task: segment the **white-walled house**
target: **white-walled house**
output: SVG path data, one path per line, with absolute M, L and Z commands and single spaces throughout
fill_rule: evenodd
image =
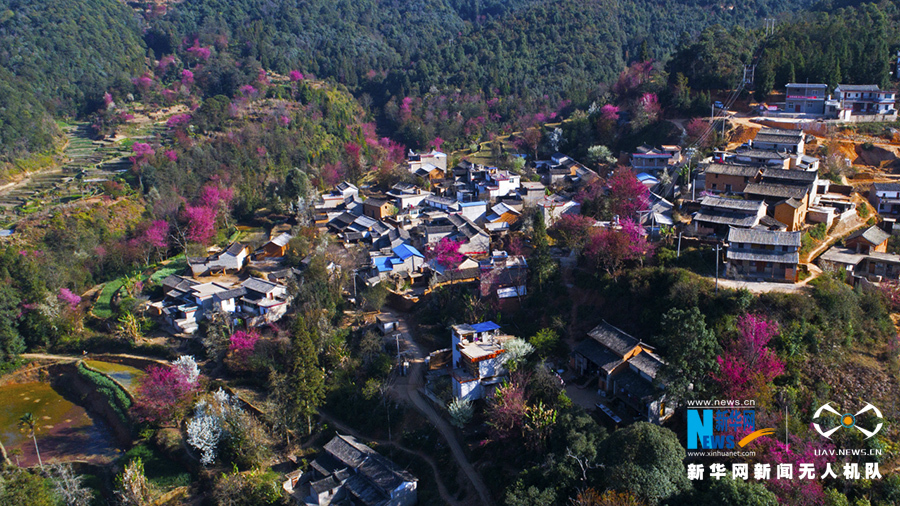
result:
M 451 369 L 453 398 L 465 400 L 475 400 L 488 397 L 494 387 L 506 377 L 507 372 L 504 366 L 505 358 L 505 350 L 502 345 L 513 337 L 500 334 L 498 325 L 490 321 L 480 323 L 451 326 L 451 344 L 452 356 Z

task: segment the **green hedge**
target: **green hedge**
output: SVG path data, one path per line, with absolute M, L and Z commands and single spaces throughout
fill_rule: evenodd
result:
M 89 368 L 83 362 L 79 362 L 77 367 L 78 373 L 81 377 L 89 381 L 95 385 L 97 392 L 104 396 L 109 404 L 119 417 L 123 423 L 128 423 L 127 413 L 132 405 L 132 401 L 123 388 L 111 379 L 105 375 Z

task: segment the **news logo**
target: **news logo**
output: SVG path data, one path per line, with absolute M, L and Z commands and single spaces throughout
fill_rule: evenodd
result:
M 756 418 L 755 403 L 751 401 L 735 401 L 735 405 L 730 407 L 688 408 L 687 413 L 687 450 L 733 450 L 737 448 L 742 448 L 757 438 L 766 435 L 774 434 L 774 429 L 764 429 L 756 430 Z

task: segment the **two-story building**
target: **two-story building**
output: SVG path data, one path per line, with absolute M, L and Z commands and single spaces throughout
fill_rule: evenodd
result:
M 604 321 L 588 333 L 588 337 L 576 346 L 572 354 L 572 366 L 580 375 L 596 378 L 598 390 L 608 396 L 621 400 L 625 406 L 643 419 L 652 423 L 661 423 L 673 415 L 676 407 L 666 402 L 664 387 L 658 384 L 657 375 L 665 363 L 656 353 L 654 349 L 618 328 Z
M 764 202 L 714 196 L 705 196 L 701 201 L 701 209 L 693 216 L 691 226 L 695 235 L 715 235 L 723 239 L 731 227 L 749 228 L 758 226 L 761 220 L 766 214 L 767 206 Z
M 495 387 L 506 378 L 504 343 L 514 337 L 499 333 L 500 326 L 490 321 L 480 323 L 456 325 L 451 327 L 451 371 L 452 389 L 454 398 L 464 400 L 475 400 L 489 397 Z
M 825 104 L 827 96 L 827 90 L 828 86 L 825 84 L 818 84 L 788 83 L 786 86 L 785 111 L 796 113 L 816 115 L 825 115 Z
M 757 165 L 747 165 L 729 164 L 711 163 L 704 169 L 705 179 L 705 188 L 708 192 L 732 194 L 742 194 L 746 186 L 761 174 L 762 168 Z
M 900 183 L 874 183 L 870 188 L 868 194 L 868 199 L 872 206 L 876 209 L 879 214 L 896 214 L 900 213 Z
M 669 167 L 676 164 L 681 161 L 681 151 L 679 146 L 664 146 L 660 148 L 655 148 L 645 145 L 637 148 L 636 152 L 631 154 L 631 161 L 632 169 L 635 174 L 641 173 L 645 173 L 656 176 Z
M 760 229 L 733 228 L 729 230 L 727 240 L 726 271 L 730 277 L 764 279 L 779 281 L 796 282 L 798 278 L 799 254 L 802 233 L 798 231 L 789 232 Z
M 896 94 L 892 91 L 882 90 L 876 85 L 851 85 L 841 84 L 835 90 L 835 98 L 826 102 L 826 115 L 845 121 L 895 121 L 897 117 L 896 102 Z

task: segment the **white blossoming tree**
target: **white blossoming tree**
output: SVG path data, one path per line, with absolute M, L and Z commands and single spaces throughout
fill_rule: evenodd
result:
M 514 338 L 504 343 L 505 352 L 503 356 L 503 361 L 505 366 L 510 372 L 514 372 L 525 359 L 529 355 L 534 351 L 534 346 L 523 339 L 519 338 Z
M 200 401 L 195 408 L 195 415 L 189 422 L 187 428 L 187 440 L 190 445 L 201 452 L 200 460 L 203 465 L 208 465 L 215 461 L 219 443 L 222 433 L 222 426 L 219 414 L 214 412 L 206 401 Z
M 469 400 L 454 399 L 448 406 L 448 411 L 450 415 L 452 424 L 459 428 L 463 428 L 472 419 L 474 412 L 474 404 Z
M 180 356 L 173 364 L 175 369 L 188 384 L 196 384 L 200 374 L 199 368 L 193 356 L 188 355 L 186 356 Z

